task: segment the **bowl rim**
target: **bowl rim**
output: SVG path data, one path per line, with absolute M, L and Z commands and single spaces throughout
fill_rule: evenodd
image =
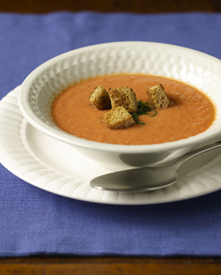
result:
M 34 127 L 49 136 L 56 139 L 74 146 L 92 150 L 110 152 L 114 153 L 141 154 L 155 152 L 159 151 L 160 152 L 171 150 L 179 149 L 192 146 L 195 147 L 202 143 L 209 142 L 221 137 L 221 129 L 209 129 L 195 136 L 175 141 L 157 144 L 131 145 L 127 145 L 103 143 L 88 140 L 74 136 L 60 130 L 57 130 L 40 120 L 33 112 L 28 101 L 28 95 L 30 87 L 39 74 L 52 65 L 61 61 L 69 57 L 86 51 L 105 47 L 109 47 L 131 45 L 148 45 L 168 47 L 196 54 L 204 58 L 207 58 L 221 67 L 221 62 L 219 59 L 205 53 L 192 49 L 180 46 L 169 44 L 156 42 L 136 41 L 125 41 L 121 42 L 114 42 L 97 44 L 76 49 L 63 53 L 50 59 L 43 63 L 35 69 L 26 77 L 21 86 L 18 97 L 18 106 L 24 118 Z

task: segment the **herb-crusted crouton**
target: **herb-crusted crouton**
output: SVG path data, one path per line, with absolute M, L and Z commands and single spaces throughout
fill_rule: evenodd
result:
M 112 129 L 110 130 L 119 129 L 127 128 L 131 126 L 135 123 L 132 117 L 126 109 L 122 106 L 118 106 L 118 107 L 112 109 L 108 112 L 103 115 L 101 119 L 103 121 L 107 128 Z
M 152 103 L 155 108 L 158 109 L 166 109 L 168 107 L 169 101 L 169 100 L 162 84 L 160 84 L 150 88 L 147 92 L 147 94 L 149 98 L 150 103 Z
M 94 107 L 99 110 L 102 110 L 111 109 L 111 103 L 108 92 L 101 86 L 99 86 L 94 89 L 89 98 L 90 104 Z
M 135 93 L 134 92 L 131 88 L 127 87 L 120 87 L 122 88 L 118 88 L 110 89 L 108 90 L 111 102 L 112 108 L 115 108 L 119 106 L 123 106 L 129 113 L 133 113 L 137 112 L 138 108 L 136 97 Z

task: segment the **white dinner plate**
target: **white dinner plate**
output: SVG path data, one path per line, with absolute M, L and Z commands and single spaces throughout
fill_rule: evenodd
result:
M 34 128 L 22 117 L 17 104 L 17 98 L 19 90 L 19 85 L 0 101 L 0 162 L 11 172 L 28 183 L 40 188 L 59 195 L 75 199 L 99 203 L 129 205 L 152 204 L 169 202 L 182 200 L 196 197 L 220 190 L 221 186 L 221 157 L 218 158 L 203 169 L 198 170 L 179 180 L 173 185 L 166 188 L 155 191 L 142 193 L 124 193 L 98 190 L 90 187 L 90 180 L 95 177 L 112 171 L 103 168 L 80 154 L 72 146 L 53 139 L 40 132 Z

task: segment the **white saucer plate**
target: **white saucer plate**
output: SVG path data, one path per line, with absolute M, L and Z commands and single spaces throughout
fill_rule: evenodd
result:
M 63 143 L 45 135 L 34 128 L 23 118 L 18 107 L 17 98 L 20 86 L 18 86 L 1 100 L 0 105 L 0 161 L 8 170 L 23 180 L 39 188 L 66 197 L 91 202 L 121 205 L 132 205 L 153 204 L 177 201 L 193 198 L 213 192 L 221 189 L 221 156 L 204 168 L 194 172 L 179 180 L 173 185 L 169 187 L 155 191 L 142 193 L 127 193 L 104 191 L 95 189 L 90 186 L 90 179 L 112 171 L 99 166 L 76 151 L 72 146 Z

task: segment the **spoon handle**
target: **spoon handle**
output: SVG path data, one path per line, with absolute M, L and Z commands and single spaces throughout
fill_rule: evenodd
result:
M 171 164 L 171 168 L 173 165 L 174 167 L 177 171 L 179 178 L 183 177 L 192 172 L 208 164 L 212 161 L 216 159 L 220 154 L 221 156 L 221 143 L 215 143 L 203 147 L 186 154 L 175 162 L 175 163 Z M 203 157 L 204 154 L 206 154 L 206 157 Z M 178 168 L 183 168 L 181 169 Z

